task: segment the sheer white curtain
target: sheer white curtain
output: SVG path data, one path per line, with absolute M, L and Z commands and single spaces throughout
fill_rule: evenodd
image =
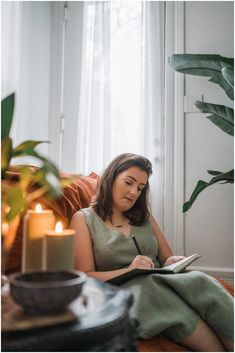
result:
M 109 161 L 110 155 L 110 132 L 111 116 L 110 93 L 110 13 L 111 3 L 107 2 L 84 2 L 84 8 L 82 64 L 81 86 L 78 123 L 77 144 L 77 157 L 76 166 L 78 171 L 86 174 L 92 171 L 100 172 L 105 164 Z
M 76 169 L 80 172 L 87 174 L 93 171 L 100 173 L 115 156 L 121 153 L 128 152 L 138 153 L 146 156 L 153 162 L 154 174 L 151 178 L 152 190 L 152 205 L 160 220 L 160 224 L 163 217 L 163 176 L 164 146 L 163 105 L 164 99 L 163 95 L 164 89 L 163 77 L 164 67 L 164 2 L 159 1 L 120 1 L 98 2 L 84 2 L 83 43 L 82 72 L 77 137 L 77 152 Z

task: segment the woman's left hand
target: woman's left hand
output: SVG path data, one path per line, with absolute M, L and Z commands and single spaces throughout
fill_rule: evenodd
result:
M 163 264 L 162 267 L 164 267 L 170 265 L 179 261 L 185 258 L 185 256 L 170 256 L 170 258 L 169 256 Z

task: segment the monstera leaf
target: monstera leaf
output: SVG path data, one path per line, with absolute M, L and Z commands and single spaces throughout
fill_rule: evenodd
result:
M 234 87 L 234 72 L 233 68 L 228 67 L 224 67 L 223 69 L 222 67 L 222 73 L 225 79 L 231 86 L 232 87 Z
M 168 58 L 168 61 L 171 67 L 175 70 L 181 73 L 193 75 L 209 77 L 209 81 L 217 84 L 224 90 L 228 97 L 232 100 L 234 99 L 234 59 L 212 54 L 175 54 Z M 199 101 L 195 101 L 196 107 L 203 113 L 208 113 L 207 118 L 224 132 L 234 137 L 234 110 L 229 107 L 221 105 Z M 189 200 L 183 206 L 183 213 L 189 210 L 196 199 L 201 192 L 208 187 L 216 183 L 234 183 L 234 171 L 225 172 L 213 171 L 209 170 L 208 173 L 214 176 L 209 182 L 199 180 Z
M 222 73 L 222 68 L 228 68 L 231 73 L 234 67 L 234 58 L 229 58 L 223 57 L 219 55 L 207 54 L 175 54 L 170 57 L 168 61 L 171 67 L 175 70 L 182 73 L 187 74 L 210 77 L 209 81 L 218 84 L 222 88 L 223 88 L 228 97 L 232 100 L 234 99 L 234 91 L 232 86 L 227 80 Z
M 205 117 L 207 118 L 213 123 L 229 135 L 234 136 L 234 110 L 231 108 L 221 105 L 213 104 L 199 101 L 195 101 L 195 106 L 199 109 L 204 113 L 210 113 L 211 115 Z
M 215 176 L 208 182 L 202 181 L 204 180 L 199 180 L 191 196 L 189 201 L 186 202 L 183 206 L 183 212 L 185 212 L 189 210 L 196 199 L 201 192 L 206 188 L 216 183 L 234 183 L 234 169 L 224 173 L 223 172 L 215 171 L 208 171 L 208 173 Z

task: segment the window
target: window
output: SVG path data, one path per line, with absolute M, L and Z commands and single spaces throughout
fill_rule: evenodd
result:
M 144 44 L 143 5 L 141 2 L 111 2 L 111 53 L 110 57 L 111 75 L 111 156 L 113 157 L 121 153 L 129 151 L 136 153 L 142 153 L 141 136 L 141 126 L 142 104 L 144 65 Z

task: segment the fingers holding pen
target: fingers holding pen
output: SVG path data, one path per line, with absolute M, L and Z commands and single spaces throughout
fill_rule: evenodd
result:
M 134 260 L 136 265 L 138 265 L 135 267 L 146 268 L 153 268 L 154 266 L 152 259 L 150 257 L 141 255 L 137 255 L 135 259 Z
M 154 264 L 151 258 L 147 256 L 139 255 L 137 255 L 132 262 L 129 267 L 132 269 L 137 268 L 153 268 L 154 266 Z

